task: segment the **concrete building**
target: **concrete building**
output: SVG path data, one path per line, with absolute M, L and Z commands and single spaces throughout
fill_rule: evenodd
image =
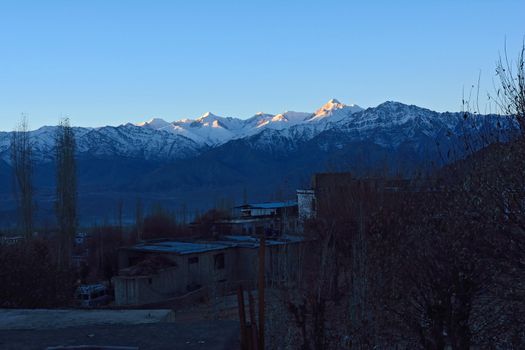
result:
M 264 234 L 268 237 L 278 237 L 282 235 L 292 235 L 297 233 L 297 201 L 284 201 L 279 202 L 253 203 L 235 207 L 233 211 L 237 214 L 234 218 L 227 220 L 222 220 L 217 223 L 220 227 L 219 232 L 227 232 L 236 235 L 260 235 Z
M 24 237 L 22 236 L 9 236 L 5 235 L 7 236 L 0 236 L 0 244 L 3 245 L 12 245 L 20 243 L 24 241 Z
M 308 189 L 297 190 L 298 210 L 298 218 L 299 230 L 302 231 L 304 223 L 309 219 L 322 218 L 332 218 L 336 215 L 340 215 L 345 212 L 351 211 L 350 207 L 355 206 L 363 209 L 372 208 L 393 200 L 403 193 L 418 193 L 420 190 L 411 185 L 409 181 L 401 178 L 390 179 L 380 178 L 354 178 L 351 173 L 345 172 L 340 173 L 321 173 L 315 174 L 312 178 L 312 187 Z M 346 213 L 347 219 L 351 220 Z
M 91 237 L 85 232 L 77 232 L 75 236 L 75 244 L 78 245 L 85 245 L 89 239 Z
M 295 214 L 297 205 L 297 201 L 285 201 L 283 202 L 269 202 L 261 203 L 247 204 L 240 206 L 234 208 L 236 209 L 240 209 L 241 217 L 256 217 L 279 216 L 284 216 L 286 215 L 291 216 Z
M 257 275 L 259 239 L 251 236 L 236 236 L 230 235 L 211 241 L 167 241 L 147 242 L 119 249 L 119 276 L 112 278 L 115 289 L 115 301 L 117 305 L 132 305 L 156 303 L 180 296 L 202 288 L 213 288 L 219 293 L 226 293 L 233 290 L 240 284 L 254 285 Z M 302 237 L 285 236 L 278 239 L 266 240 L 266 275 L 268 283 L 282 283 L 286 279 L 295 278 L 296 268 L 302 258 L 305 241 Z
M 307 189 L 303 190 L 297 190 L 298 216 L 298 223 L 301 228 L 307 220 L 315 218 L 316 214 L 316 204 L 317 206 L 315 195 L 315 191 L 312 189 Z

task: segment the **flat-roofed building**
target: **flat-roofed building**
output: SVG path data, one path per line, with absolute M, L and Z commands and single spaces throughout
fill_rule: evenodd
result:
M 113 278 L 115 289 L 115 301 L 117 305 L 132 305 L 156 303 L 183 295 L 202 288 L 217 288 L 222 294 L 236 288 L 239 283 L 254 285 L 257 276 L 259 237 L 228 235 L 212 241 L 199 240 L 187 241 L 177 241 L 169 240 L 146 242 L 119 249 L 119 275 Z M 276 283 L 286 277 L 292 276 L 301 256 L 303 245 L 306 241 L 301 237 L 285 236 L 278 239 L 266 239 L 266 271 L 267 279 Z

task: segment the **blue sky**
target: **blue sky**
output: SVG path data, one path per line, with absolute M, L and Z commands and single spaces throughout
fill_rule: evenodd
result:
M 247 118 L 259 111 L 278 113 L 286 110 L 313 111 L 332 97 L 369 108 L 389 99 L 442 111 L 460 109 L 463 88 L 468 91 L 481 70 L 482 92 L 492 90 L 495 63 L 506 39 L 509 54 L 515 58 L 525 36 L 525 1 L 269 1 L 109 1 L 48 1 L 1 0 L 0 7 L 0 130 L 12 130 L 22 113 L 27 115 L 31 128 L 57 123 L 60 117 L 69 116 L 73 125 L 88 126 L 115 125 L 158 117 L 168 120 L 199 116 L 208 110 L 219 115 Z

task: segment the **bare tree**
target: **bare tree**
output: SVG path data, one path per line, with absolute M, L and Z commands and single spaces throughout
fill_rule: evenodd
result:
M 52 259 L 52 248 L 47 241 L 40 238 L 35 238 L 22 244 L 0 245 L 0 266 L 2 266 L 2 273 L 0 273 L 0 307 L 5 308 L 53 308 L 69 306 L 71 301 L 71 291 L 74 287 L 75 275 L 72 270 L 59 268 Z
M 33 171 L 32 151 L 27 121 L 23 115 L 18 126 L 12 135 L 11 142 L 11 157 L 14 174 L 15 183 L 19 205 L 21 231 L 26 239 L 31 238 L 33 231 L 33 221 L 34 209 L 33 194 L 34 194 L 32 181 Z
M 143 239 L 144 221 L 144 217 L 142 200 L 138 197 L 136 201 L 135 216 L 135 222 L 137 237 L 136 236 L 137 241 L 141 241 Z
M 398 228 L 401 232 L 397 235 L 392 224 L 385 225 L 383 240 L 391 247 L 396 243 L 392 238 L 403 237 L 405 245 L 398 247 L 398 258 L 391 273 L 396 279 L 397 299 L 385 300 L 388 307 L 419 339 L 420 345 L 425 348 L 441 349 L 448 346 L 454 349 L 464 349 L 474 346 L 501 348 L 522 348 L 525 341 L 523 330 L 525 303 L 524 268 L 525 254 L 525 136 L 525 77 L 524 46 L 519 54 L 515 69 L 506 56 L 498 61 L 496 72 L 500 80 L 500 86 L 494 99 L 503 115 L 480 116 L 475 104 L 468 102 L 461 145 L 466 152 L 460 153 L 462 158 L 435 174 L 437 192 L 427 192 L 424 197 L 399 206 L 411 207 L 410 216 L 396 215 L 402 221 Z M 490 128 L 480 128 L 483 123 Z
M 496 95 L 493 99 L 503 113 L 516 121 L 520 128 L 522 136 L 525 136 L 525 43 L 524 43 L 519 54 L 514 68 L 507 55 L 507 51 L 505 47 L 504 57 L 500 57 L 496 66 L 496 73 L 500 80 L 500 86 L 496 91 Z
M 117 216 L 117 223 L 119 231 L 122 235 L 123 231 L 123 212 L 124 202 L 122 198 L 119 198 L 117 202 L 117 208 L 116 212 Z
M 75 150 L 76 146 L 74 133 L 68 117 L 60 122 L 56 136 L 56 212 L 59 229 L 59 250 L 58 254 L 59 264 L 64 267 L 69 267 L 71 262 L 71 255 L 72 243 L 76 232 L 77 224 L 77 185 L 75 155 Z
M 315 185 L 317 218 L 310 227 L 317 239 L 304 264 L 307 288 L 287 289 L 288 313 L 284 315 L 297 329 L 292 339 L 303 349 L 354 348 L 466 349 L 475 348 L 524 349 L 525 339 L 525 195 L 525 113 L 524 46 L 518 58 L 517 70 L 513 70 L 507 59 L 499 61 L 497 72 L 502 85 L 498 91 L 498 105 L 504 115 L 481 116 L 478 112 L 466 111 L 463 134 L 456 139 L 458 151 L 454 162 L 448 157 L 450 164 L 429 175 L 423 174 L 408 181 L 397 179 L 358 179 L 336 174 L 317 175 Z

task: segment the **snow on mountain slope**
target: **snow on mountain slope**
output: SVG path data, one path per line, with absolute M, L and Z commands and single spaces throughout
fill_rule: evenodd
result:
M 435 148 L 436 142 L 449 143 L 468 130 L 473 131 L 473 126 L 464 120 L 463 113 L 440 113 L 412 105 L 407 105 L 397 102 L 386 102 L 376 107 L 363 110 L 356 106 L 349 109 L 336 100 L 332 100 L 304 122 L 281 129 L 268 129 L 263 132 L 246 137 L 248 144 L 255 149 L 266 150 L 276 153 L 299 150 L 302 146 L 322 133 L 324 142 L 329 139 L 338 144 L 350 142 L 364 142 L 390 149 L 396 149 L 409 143 L 415 148 L 431 144 Z M 502 117 L 477 115 L 476 125 L 477 131 L 488 127 L 493 133 L 496 124 L 505 125 Z M 510 127 L 502 127 L 501 131 L 510 129 Z
M 162 129 L 171 131 L 173 133 L 181 135 L 194 141 L 202 146 L 212 146 L 226 142 L 234 138 L 244 126 L 245 121 L 237 118 L 227 117 L 222 117 L 215 115 L 210 112 L 208 112 L 195 120 L 189 119 L 185 119 L 173 122 L 168 126 Z
M 314 113 L 288 112 L 274 116 L 263 123 L 255 130 L 247 130 L 240 138 L 252 137 L 251 144 L 259 149 L 270 149 L 274 150 L 279 147 L 289 150 L 295 149 L 303 142 L 310 140 L 321 132 L 329 129 L 335 125 L 338 121 L 351 119 L 353 114 L 364 110 L 356 105 L 345 105 L 335 99 L 331 99 Z
M 53 126 L 45 126 L 30 132 L 30 137 L 33 148 L 33 156 L 36 162 L 44 162 L 53 159 L 54 155 L 54 149 L 57 127 Z M 0 158 L 9 163 L 11 162 L 10 155 L 10 142 L 12 134 L 11 132 L 0 132 Z M 81 138 L 92 130 L 91 128 L 74 127 L 73 129 L 78 141 Z
M 174 134 L 163 129 L 155 130 L 156 129 L 138 127 L 130 123 L 117 127 L 108 126 L 95 129 L 78 138 L 78 152 L 94 156 L 109 156 L 114 155 L 122 157 L 135 158 L 142 158 L 148 160 L 164 160 L 184 158 L 189 156 L 196 155 L 201 147 L 193 141 L 180 135 Z
M 395 134 L 400 138 L 412 137 L 417 133 L 421 133 L 427 136 L 434 136 L 443 131 L 452 130 L 461 122 L 461 113 L 440 113 L 416 106 L 389 101 L 372 108 L 367 109 L 355 114 L 352 118 L 342 120 L 337 123 L 337 127 L 347 132 L 361 135 L 361 137 L 369 137 L 378 133 L 389 134 Z
M 244 121 L 244 128 L 248 129 L 252 129 L 260 127 L 263 125 L 268 123 L 275 115 L 261 112 L 258 112 L 253 116 L 249 118 Z
M 160 118 L 152 118 L 151 120 L 144 122 L 142 122 L 135 125 L 141 127 L 146 127 L 151 128 L 157 130 L 171 126 L 170 125 L 170 123 Z
M 304 124 L 308 118 L 313 114 L 308 113 L 289 111 L 280 114 L 274 115 L 268 115 L 264 118 L 259 120 L 258 124 L 254 127 L 247 127 L 243 128 L 239 134 L 235 137 L 236 139 L 243 138 L 259 134 L 266 130 L 287 130 L 294 126 Z
M 312 124 L 335 122 L 345 118 L 354 113 L 361 111 L 363 109 L 356 105 L 345 105 L 333 98 L 314 113 L 310 113 L 289 111 L 275 115 L 271 114 L 266 114 L 261 112 L 248 119 L 244 120 L 237 118 L 225 117 L 221 117 L 208 112 L 196 119 L 184 119 L 169 123 L 161 119 L 156 118 L 149 121 L 136 124 L 137 126 L 155 129 L 156 130 L 166 130 L 190 139 L 203 146 L 216 146 L 232 140 L 251 136 L 255 135 L 267 129 L 278 130 L 284 130 L 297 125 L 303 125 L 307 128 L 311 128 L 314 134 L 325 128 Z
M 208 112 L 196 120 L 187 119 L 173 122 L 171 128 L 163 128 L 174 133 L 182 135 L 193 140 L 201 145 L 214 146 L 227 142 L 233 139 L 241 138 L 259 133 L 266 129 L 272 129 L 281 130 L 303 122 L 312 114 L 288 111 L 284 113 L 275 115 L 260 113 L 246 120 L 228 117 L 220 117 Z
M 342 103 L 335 99 L 331 99 L 324 105 L 314 113 L 314 115 L 307 122 L 336 122 L 347 117 L 352 114 L 362 111 L 364 109 L 354 104 L 350 105 L 346 105 Z
M 116 127 L 109 126 L 98 128 L 91 128 L 73 127 L 76 138 L 77 154 L 86 156 L 103 158 L 114 157 L 138 158 L 149 160 L 163 160 L 178 159 L 196 155 L 202 150 L 202 146 L 187 138 L 161 129 L 154 129 L 150 127 L 141 127 L 129 123 Z M 36 162 L 47 162 L 53 160 L 55 148 L 55 136 L 57 132 L 57 127 L 51 126 L 46 126 L 30 132 L 30 137 L 33 148 L 33 154 Z M 0 158 L 10 163 L 10 132 L 0 133 Z
M 323 133 L 325 139 L 331 135 L 335 138 L 345 135 L 344 140 L 364 141 L 383 147 L 394 148 L 409 141 L 415 144 L 449 133 L 460 135 L 462 131 L 462 113 L 439 113 L 415 106 L 394 102 L 386 102 L 376 107 L 364 110 L 356 105 L 346 105 L 333 98 L 314 113 L 286 112 L 276 115 L 259 113 L 246 120 L 228 117 L 220 117 L 209 112 L 196 119 L 184 119 L 170 123 L 158 118 L 134 125 L 129 123 L 115 127 L 109 126 L 98 128 L 74 128 L 77 140 L 78 154 L 93 157 L 121 157 L 163 161 L 193 157 L 210 148 L 214 148 L 235 140 L 245 140 L 249 146 L 256 149 L 282 153 L 298 149 L 303 144 Z M 54 157 L 54 142 L 56 127 L 47 126 L 31 132 L 34 154 L 37 161 L 49 161 Z M 11 132 L 0 132 L 0 158 L 9 162 L 9 147 Z

